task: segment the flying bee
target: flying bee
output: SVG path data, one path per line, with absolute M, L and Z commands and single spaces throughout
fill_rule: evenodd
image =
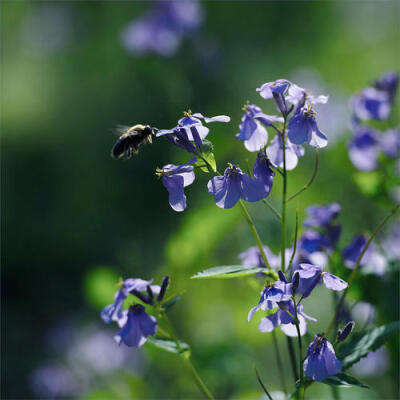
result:
M 111 152 L 111 156 L 116 159 L 122 159 L 120 158 L 129 159 L 132 155 L 132 153 L 138 154 L 139 150 L 139 146 L 143 143 L 152 143 L 153 136 L 155 136 L 157 129 L 153 128 L 148 125 L 137 124 L 131 127 L 127 126 L 119 125 L 114 131 L 119 137 L 117 141 L 113 147 Z

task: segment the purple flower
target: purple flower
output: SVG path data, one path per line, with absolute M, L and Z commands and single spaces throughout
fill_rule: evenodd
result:
M 400 156 L 400 128 L 396 128 L 394 129 L 390 129 L 385 132 L 381 133 L 378 139 L 379 146 L 382 152 L 388 157 L 395 158 Z
M 149 316 L 145 311 L 145 308 L 139 304 L 129 307 L 124 320 L 120 322 L 121 328 L 115 337 L 116 342 L 119 344 L 122 342 L 129 347 L 141 347 L 146 341 L 148 336 L 153 335 L 157 332 L 157 321 L 153 316 Z
M 265 83 L 261 87 L 256 89 L 264 99 L 268 99 L 273 98 L 275 102 L 277 110 L 281 112 L 283 115 L 287 115 L 290 111 L 287 106 L 285 97 L 285 93 L 290 84 L 290 81 L 283 79 L 279 79 L 272 82 Z
M 362 325 L 364 326 L 371 323 L 374 323 L 376 318 L 376 310 L 375 306 L 367 302 L 362 301 L 358 301 L 351 309 L 351 315 L 354 320 L 361 326 Z
M 247 150 L 252 151 L 257 151 L 263 148 L 267 144 L 268 138 L 268 134 L 264 126 L 269 127 L 275 122 L 279 122 L 283 123 L 283 118 L 264 114 L 260 108 L 252 103 L 245 106 L 245 112 L 242 118 L 241 123 L 239 126 L 240 132 L 236 136 L 238 140 L 242 140 Z
M 246 251 L 239 254 L 238 257 L 241 261 L 242 265 L 258 267 L 266 267 L 265 263 L 258 247 L 254 246 L 247 249 Z M 268 246 L 263 246 L 264 251 L 266 255 L 271 267 L 274 268 L 277 266 L 277 261 L 278 261 L 277 257 L 271 251 Z
M 393 71 L 387 71 L 387 72 L 383 74 L 383 76 L 378 79 L 374 81 L 374 87 L 379 90 L 387 92 L 389 96 L 390 101 L 393 102 L 395 96 L 397 91 L 398 86 L 399 76 L 397 72 Z
M 152 53 L 167 57 L 171 56 L 176 53 L 184 36 L 197 28 L 201 23 L 203 19 L 203 10 L 198 1 L 190 0 L 183 2 L 175 0 L 154 1 L 153 6 L 149 13 L 138 19 L 130 23 L 121 33 L 121 40 L 123 45 L 128 51 L 137 55 L 143 55 Z
M 273 182 L 273 177 L 275 176 L 275 172 L 272 169 L 272 164 L 266 155 L 260 152 L 259 152 L 256 160 L 253 167 L 253 174 L 255 179 L 259 181 L 263 184 L 266 191 L 269 194 L 272 188 Z
M 351 102 L 352 104 L 353 112 L 356 118 L 360 120 L 386 120 L 389 116 L 391 112 L 391 106 L 390 97 L 388 93 L 384 91 L 373 88 L 365 88 L 358 94 L 353 97 Z
M 352 366 L 351 371 L 358 376 L 370 376 L 375 378 L 384 374 L 387 370 L 390 364 L 390 360 L 388 352 L 385 347 L 382 347 L 377 350 L 373 352 L 369 352 L 367 356 L 363 358 L 357 363 Z
M 221 208 L 232 208 L 239 200 L 241 198 L 246 201 L 251 202 L 255 202 L 260 200 L 268 195 L 262 183 L 257 180 L 252 179 L 249 175 L 243 173 L 240 168 L 232 164 L 228 164 L 229 166 L 225 170 L 223 176 L 217 176 L 211 179 L 208 183 L 208 192 L 214 196 L 215 203 Z
M 299 239 L 298 244 L 298 248 L 308 253 L 312 253 L 323 250 L 325 248 L 330 246 L 330 242 L 322 233 L 311 230 L 306 230 Z
M 304 227 L 325 227 L 329 225 L 336 219 L 339 214 L 341 210 L 341 206 L 337 203 L 333 203 L 331 204 L 318 206 L 316 205 L 311 206 L 306 209 L 307 218 L 304 222 Z
M 309 105 L 299 108 L 289 121 L 288 128 L 288 136 L 292 143 L 297 144 L 301 144 L 307 142 L 313 147 L 320 148 L 324 147 L 328 144 L 328 140 L 324 133 L 321 132 L 318 127 L 315 118 L 316 113 L 312 109 L 312 105 Z
M 336 357 L 332 344 L 322 335 L 318 334 L 314 336 L 314 340 L 308 347 L 307 356 L 304 362 L 303 367 L 306 376 L 311 379 L 317 381 L 322 381 L 329 376 L 335 375 L 341 371 L 341 362 Z
M 284 302 L 280 302 L 276 305 L 279 307 L 278 311 L 263 318 L 260 321 L 258 328 L 260 331 L 265 333 L 270 332 L 277 327 L 281 325 L 281 330 L 288 336 L 294 337 L 298 335 L 297 330 L 295 326 L 295 320 L 293 317 L 295 313 L 294 308 L 294 304 L 292 300 Z M 303 312 L 303 306 L 298 304 L 297 311 L 300 331 L 300 335 L 304 335 L 307 330 L 307 326 L 306 319 L 315 322 L 316 320 Z
M 186 197 L 184 193 L 184 187 L 185 187 L 193 183 L 195 176 L 192 165 L 198 160 L 195 158 L 191 158 L 188 163 L 178 166 L 171 164 L 164 166 L 161 170 L 157 170 L 157 174 L 162 177 L 162 183 L 169 193 L 169 203 L 172 209 L 178 212 L 184 211 L 186 207 Z
M 379 276 L 383 275 L 386 269 L 387 264 L 385 258 L 379 253 L 378 253 L 374 244 L 375 243 L 371 243 L 362 258 L 360 264 L 360 268 L 366 273 L 371 273 Z M 349 245 L 344 248 L 342 252 L 342 255 L 345 267 L 352 269 L 355 267 L 356 263 L 364 248 L 368 240 L 365 235 L 356 235 L 352 240 Z
M 230 121 L 230 117 L 223 115 L 212 117 L 206 117 L 199 113 L 192 114 L 190 110 L 184 113 L 185 116 L 178 121 L 178 125 L 171 129 L 167 129 L 159 130 L 156 136 L 171 135 L 177 135 L 177 131 L 181 135 L 180 139 L 184 148 L 190 152 L 187 148 L 188 146 L 187 142 L 194 142 L 200 148 L 202 144 L 203 139 L 208 135 L 209 129 L 202 124 L 201 120 L 203 120 L 207 123 L 212 122 L 225 122 L 225 123 Z M 184 131 L 186 135 L 182 132 Z M 178 143 L 174 143 L 178 145 Z
M 326 104 L 328 101 L 328 96 L 322 95 L 316 97 L 307 92 L 306 90 L 292 83 L 291 84 L 288 91 L 288 95 L 286 96 L 286 100 L 295 106 L 302 108 L 305 104 L 309 105 L 320 104 Z
M 312 291 L 315 287 L 318 284 L 322 281 L 325 286 L 329 289 L 336 291 L 341 291 L 347 288 L 348 284 L 344 281 L 338 277 L 327 272 L 323 271 L 322 267 L 309 264 L 305 264 L 301 263 L 303 264 L 299 264 L 299 269 L 295 272 L 298 273 L 300 277 L 299 286 L 297 292 L 301 294 L 304 298 L 309 296 Z
M 110 323 L 113 321 L 119 321 L 123 316 L 122 308 L 125 300 L 131 291 L 135 290 L 139 291 L 146 291 L 147 287 L 151 285 L 152 281 L 153 280 L 147 281 L 140 279 L 129 278 L 125 280 L 121 283 L 121 288 L 116 293 L 114 297 L 114 303 L 105 307 L 100 314 L 105 323 Z M 155 285 L 151 287 L 156 291 L 159 287 Z
M 286 170 L 293 170 L 297 165 L 299 158 L 304 156 L 304 149 L 302 146 L 294 144 L 287 138 L 285 145 L 286 155 Z M 267 148 L 266 151 L 268 157 L 274 165 L 283 168 L 283 148 L 282 139 L 280 135 L 276 135 Z
M 379 151 L 378 141 L 377 137 L 378 133 L 370 127 L 363 126 L 359 126 L 356 130 L 354 135 L 352 139 L 349 144 L 349 157 L 353 164 L 358 170 L 363 171 L 370 171 L 375 170 L 377 166 L 377 162 Z

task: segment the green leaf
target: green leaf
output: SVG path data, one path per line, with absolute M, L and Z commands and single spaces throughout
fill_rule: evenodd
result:
M 187 358 L 191 357 L 190 356 L 190 349 L 189 345 L 183 342 L 179 341 L 178 341 L 180 348 L 181 349 L 178 349 L 177 344 L 173 341 L 169 339 L 159 337 L 155 338 L 156 337 L 150 337 L 152 338 L 148 338 L 146 343 L 149 343 L 159 348 L 172 353 L 184 355 Z
M 182 293 L 181 293 L 177 295 L 172 297 L 172 298 L 167 299 L 162 305 L 164 309 L 168 311 L 171 307 L 173 307 L 176 303 L 177 302 L 181 299 L 182 295 Z
M 342 344 L 337 354 L 338 358 L 342 361 L 342 366 L 343 370 L 350 367 L 364 357 L 371 351 L 375 351 L 379 348 L 394 334 L 400 331 L 400 320 L 387 325 L 370 329 L 366 331 L 358 333 L 354 333 L 351 337 L 349 341 Z
M 341 387 L 353 387 L 370 388 L 359 381 L 355 378 L 344 373 L 339 373 L 335 375 L 327 377 L 324 381 L 320 382 L 322 383 Z
M 220 266 L 207 269 L 198 273 L 191 277 L 191 279 L 224 279 L 239 278 L 255 274 L 255 273 L 262 272 L 267 273 L 267 268 L 249 266 L 239 265 L 234 265 L 232 266 Z

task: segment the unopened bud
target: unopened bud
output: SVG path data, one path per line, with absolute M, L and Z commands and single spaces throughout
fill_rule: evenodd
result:
M 299 286 L 299 282 L 300 276 L 298 272 L 295 272 L 294 277 L 293 275 L 292 290 L 292 295 L 294 296 Z
M 279 270 L 278 273 L 279 277 L 282 282 L 287 283 L 286 277 L 285 276 L 281 270 Z
M 337 335 L 337 341 L 340 342 L 345 340 L 349 335 L 352 331 L 355 325 L 355 323 L 354 321 L 350 321 L 344 326 L 343 330 L 340 330 L 339 328 Z
M 157 301 L 160 302 L 163 300 L 165 293 L 168 287 L 170 279 L 167 275 L 166 277 L 164 277 L 162 282 L 159 294 L 158 293 Z
M 149 298 L 153 300 L 154 296 L 153 292 L 150 285 L 149 285 L 146 287 Z
M 153 299 L 146 295 L 142 293 L 135 289 L 133 289 L 130 293 L 132 294 L 138 298 L 143 302 L 150 305 L 153 304 Z

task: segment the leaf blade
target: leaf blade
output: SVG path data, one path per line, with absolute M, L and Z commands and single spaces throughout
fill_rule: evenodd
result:
M 249 266 L 239 265 L 233 265 L 229 266 L 220 266 L 207 269 L 197 273 L 189 279 L 227 279 L 238 278 L 247 276 L 255 274 L 259 272 L 267 272 L 266 268 Z

